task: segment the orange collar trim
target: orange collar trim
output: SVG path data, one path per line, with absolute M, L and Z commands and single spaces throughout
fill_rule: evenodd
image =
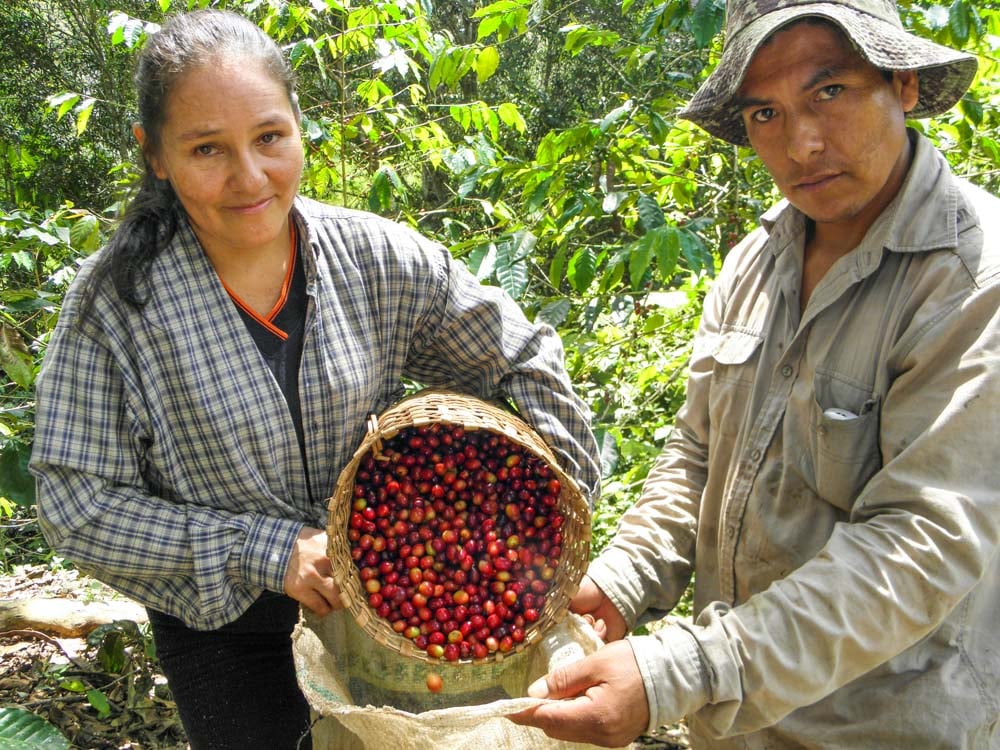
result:
M 284 340 L 288 337 L 287 333 L 273 324 L 274 318 L 279 314 L 286 302 L 291 288 L 297 261 L 297 232 L 294 222 L 290 220 L 290 257 L 286 274 L 279 297 L 272 308 L 266 316 L 261 316 L 247 304 L 223 281 L 223 286 L 233 300 L 241 309 L 269 331 Z

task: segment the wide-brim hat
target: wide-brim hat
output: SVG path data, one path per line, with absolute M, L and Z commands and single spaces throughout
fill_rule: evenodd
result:
M 940 114 L 948 110 L 959 100 L 973 80 L 977 69 L 976 56 L 940 45 L 907 32 L 903 28 L 895 4 L 890 0 L 730 0 L 728 4 L 723 54 L 717 67 L 679 115 L 694 122 L 713 135 L 735 144 L 745 145 L 749 143 L 739 108 L 734 99 L 752 59 L 763 42 L 779 29 L 804 17 L 818 17 L 827 19 L 839 27 L 868 62 L 882 70 L 913 70 L 918 72 L 919 98 L 915 108 L 908 113 L 908 118 L 921 118 Z

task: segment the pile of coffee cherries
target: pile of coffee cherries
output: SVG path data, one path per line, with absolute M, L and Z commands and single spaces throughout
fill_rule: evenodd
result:
M 560 482 L 546 461 L 501 433 L 442 423 L 406 427 L 361 459 L 356 473 L 347 531 L 350 552 L 370 608 L 398 634 L 433 658 L 452 662 L 462 659 L 480 660 L 515 650 L 542 612 L 562 554 L 564 516 L 559 508 Z

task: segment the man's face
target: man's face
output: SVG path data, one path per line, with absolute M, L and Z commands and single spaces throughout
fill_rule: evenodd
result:
M 755 54 L 737 96 L 750 142 L 785 197 L 817 224 L 817 234 L 830 228 L 836 235 L 858 240 L 898 191 L 910 162 L 904 114 L 915 106 L 918 96 L 917 76 L 911 72 L 896 72 L 889 78 L 862 58 L 838 29 L 828 23 L 800 22 L 776 32 Z

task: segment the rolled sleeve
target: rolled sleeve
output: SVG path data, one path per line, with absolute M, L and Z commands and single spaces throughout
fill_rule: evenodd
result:
M 704 705 L 709 699 L 708 681 L 705 676 L 699 645 L 690 632 L 681 625 L 667 627 L 652 636 L 631 636 L 627 639 L 631 646 L 642 677 L 648 701 L 650 721 L 646 732 L 653 732 L 659 727 L 673 723 Z

